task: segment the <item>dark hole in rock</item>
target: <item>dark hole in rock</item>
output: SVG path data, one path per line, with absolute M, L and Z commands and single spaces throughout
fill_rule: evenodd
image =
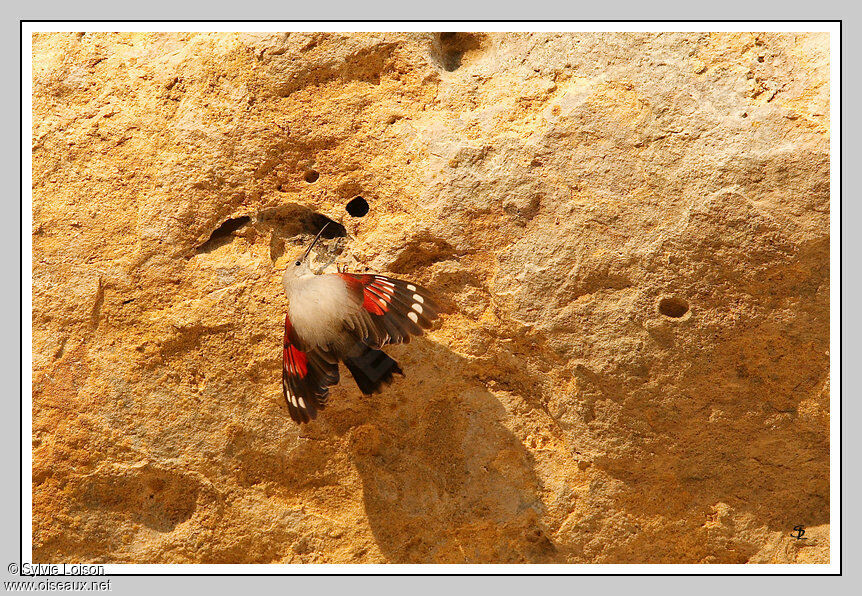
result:
M 314 170 L 310 170 L 305 173 L 304 178 L 305 182 L 312 183 L 316 182 L 319 178 L 319 173 Z
M 213 232 L 208 240 L 197 248 L 197 252 L 208 252 L 226 244 L 229 240 L 230 235 L 252 221 L 250 216 L 242 216 L 241 217 L 228 219 L 224 222 Z
M 320 238 L 331 239 L 346 236 L 346 228 L 342 225 L 329 218 L 322 214 L 314 212 L 310 218 L 310 233 L 317 234 L 324 225 L 328 225 Z
M 668 297 L 660 299 L 658 306 L 659 311 L 662 315 L 673 318 L 682 318 L 689 310 L 689 304 L 683 299 L 675 297 Z
M 349 214 L 354 217 L 364 217 L 369 211 L 369 204 L 363 197 L 357 196 L 346 204 L 346 209 Z
M 462 64 L 462 57 L 468 51 L 480 48 L 484 36 L 480 34 L 461 32 L 443 32 L 438 35 L 441 54 L 439 58 L 440 63 L 444 70 L 451 72 L 457 70 Z

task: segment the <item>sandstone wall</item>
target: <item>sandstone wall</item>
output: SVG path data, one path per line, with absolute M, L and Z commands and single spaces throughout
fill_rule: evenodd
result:
M 811 34 L 77 34 L 37 34 L 33 39 L 33 550 L 35 561 L 263 563 L 340 562 L 828 562 L 829 292 L 829 38 Z M 434 291 L 445 311 L 427 336 L 389 350 L 406 372 L 382 395 L 363 398 L 346 372 L 322 417 L 302 429 L 290 421 L 280 395 L 280 358 L 285 301 L 279 277 L 325 216 L 344 224 L 346 237 L 326 241 L 319 259 L 415 280 Z M 343 206 L 356 195 L 368 199 L 369 215 L 352 219 Z M 797 542 L 788 535 L 800 523 L 810 539 Z

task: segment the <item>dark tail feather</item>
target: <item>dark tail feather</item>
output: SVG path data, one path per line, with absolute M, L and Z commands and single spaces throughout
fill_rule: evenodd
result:
M 360 356 L 345 359 L 344 362 L 363 394 L 369 395 L 380 391 L 382 385 L 392 383 L 394 373 L 404 375 L 397 362 L 382 351 L 368 347 Z

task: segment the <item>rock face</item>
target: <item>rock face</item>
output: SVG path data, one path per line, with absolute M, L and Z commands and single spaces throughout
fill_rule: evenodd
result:
M 816 34 L 88 34 L 41 34 L 33 37 L 33 555 L 36 562 L 268 563 L 477 562 L 660 563 L 825 562 L 829 561 L 829 37 Z M 380 395 L 363 398 L 346 371 L 322 416 L 302 429 L 290 421 L 281 397 L 280 362 L 285 301 L 279 277 L 326 217 L 344 225 L 344 236 L 324 241 L 316 263 L 412 279 L 434 291 L 445 311 L 434 330 L 409 344 L 388 349 L 407 373 Z M 369 202 L 368 215 L 351 218 L 344 206 L 357 195 Z M 806 542 L 789 537 L 797 524 L 806 527 Z

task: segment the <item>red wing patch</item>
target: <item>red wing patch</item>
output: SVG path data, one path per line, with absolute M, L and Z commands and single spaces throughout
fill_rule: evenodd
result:
M 323 409 L 329 392 L 328 386 L 338 383 L 338 371 L 337 364 L 326 359 L 321 352 L 313 350 L 306 352 L 297 346 L 302 344 L 295 337 L 289 317 L 285 317 L 285 332 L 283 350 L 283 370 L 282 381 L 283 393 L 291 418 L 300 423 L 306 423 L 315 418 L 318 410 Z
M 366 288 L 364 292 L 363 308 L 369 312 L 376 315 L 383 315 L 388 309 L 386 303 L 380 298 L 374 295 L 371 291 Z
M 350 290 L 354 292 L 357 300 L 361 300 L 363 310 L 373 316 L 371 322 L 377 330 L 376 334 L 367 334 L 360 339 L 371 340 L 369 345 L 382 343 L 408 343 L 411 335 L 421 335 L 424 329 L 431 328 L 433 320 L 437 317 L 438 306 L 425 289 L 409 282 L 379 275 L 353 275 L 342 273 L 340 275 Z M 384 338 L 382 342 L 373 338 Z
M 285 321 L 285 328 L 283 354 L 283 367 L 286 374 L 302 378 L 306 377 L 308 370 L 307 354 L 295 346 L 292 337 L 292 325 L 288 316 L 286 314 Z
M 347 273 L 338 273 L 339 277 L 341 277 L 350 288 L 357 291 L 373 280 L 374 276 L 365 274 L 366 275 L 354 275 Z
M 344 279 L 350 289 L 358 292 L 361 288 L 363 301 L 362 306 L 365 310 L 375 315 L 381 316 L 388 312 L 392 302 L 394 290 L 394 285 L 385 278 L 381 276 L 369 275 L 354 275 L 343 273 L 338 274 Z
M 289 344 L 284 347 L 283 356 L 284 366 L 288 374 L 304 378 L 307 374 L 307 355 L 292 345 Z

